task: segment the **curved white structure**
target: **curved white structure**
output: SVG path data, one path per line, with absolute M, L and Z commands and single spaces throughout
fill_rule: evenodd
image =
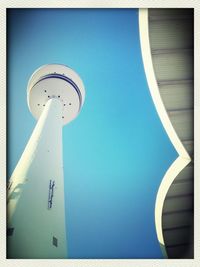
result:
M 155 206 L 155 222 L 158 240 L 160 244 L 164 256 L 167 257 L 163 236 L 162 227 L 162 213 L 164 201 L 170 186 L 176 177 L 191 160 L 189 155 L 182 144 L 173 127 L 167 113 L 162 101 L 157 83 L 154 72 L 153 64 L 152 61 L 150 44 L 149 37 L 148 11 L 147 9 L 146 9 L 139 9 L 139 22 L 140 40 L 142 55 L 144 66 L 146 76 L 152 98 L 156 109 L 162 123 L 169 138 L 176 150 L 179 156 L 172 164 L 164 176 L 159 188 L 157 195 Z
M 83 104 L 85 93 L 83 83 L 77 74 L 69 68 L 63 65 L 52 64 L 43 66 L 35 72 L 29 81 L 27 92 L 29 108 L 35 118 L 39 119 L 30 139 L 10 179 L 8 190 L 8 228 L 7 232 L 8 254 L 8 258 L 24 259 L 29 258 L 33 259 L 37 258 L 41 259 L 48 258 L 67 258 L 67 252 L 66 232 L 64 200 L 64 180 L 62 150 L 62 125 L 67 123 L 74 119 L 78 114 Z

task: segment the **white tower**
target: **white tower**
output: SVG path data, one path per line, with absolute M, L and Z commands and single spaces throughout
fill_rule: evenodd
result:
M 29 81 L 27 91 L 27 97 L 29 109 L 38 122 L 23 153 L 10 179 L 8 187 L 8 207 L 7 244 L 8 258 L 24 259 L 67 258 L 67 249 L 64 198 L 64 182 L 62 150 L 62 126 L 74 119 L 79 113 L 84 101 L 85 93 L 84 86 L 79 76 L 71 69 L 63 65 L 53 64 L 43 66 L 34 72 Z

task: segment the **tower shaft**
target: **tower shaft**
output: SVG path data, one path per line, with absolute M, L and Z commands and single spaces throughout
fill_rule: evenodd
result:
M 40 258 L 67 258 L 67 256 L 64 200 L 64 178 L 63 169 L 62 146 L 62 105 L 60 101 L 56 99 L 50 99 L 46 104 L 44 109 L 25 149 L 11 177 L 8 188 L 8 236 L 7 240 L 8 244 L 8 258 Z

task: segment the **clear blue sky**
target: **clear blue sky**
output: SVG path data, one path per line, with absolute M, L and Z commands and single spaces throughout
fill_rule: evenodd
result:
M 156 194 L 160 183 L 166 171 L 177 155 L 166 134 L 156 113 L 149 91 L 142 62 L 139 37 L 138 10 L 133 9 L 14 9 L 8 11 L 8 176 L 9 178 L 22 153 L 36 123 L 28 109 L 26 95 L 26 88 L 29 77 L 41 65 L 51 63 L 61 63 L 69 66 L 79 73 L 85 85 L 86 91 L 86 98 L 84 106 L 78 118 L 63 128 L 63 149 L 65 181 L 67 234 L 68 252 L 70 258 L 162 258 L 155 231 L 154 210 Z

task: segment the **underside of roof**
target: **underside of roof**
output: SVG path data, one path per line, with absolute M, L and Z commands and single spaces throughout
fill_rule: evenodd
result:
M 178 136 L 191 158 L 193 159 L 194 143 L 193 124 L 194 91 L 193 86 L 193 9 L 149 9 L 149 34 L 154 70 L 162 99 L 172 124 Z M 162 226 L 165 245 L 167 253 L 169 258 L 193 258 L 193 217 L 194 211 L 193 206 L 194 198 L 193 194 L 194 190 L 193 160 L 190 164 L 184 168 L 171 185 L 166 196 L 162 213 Z

